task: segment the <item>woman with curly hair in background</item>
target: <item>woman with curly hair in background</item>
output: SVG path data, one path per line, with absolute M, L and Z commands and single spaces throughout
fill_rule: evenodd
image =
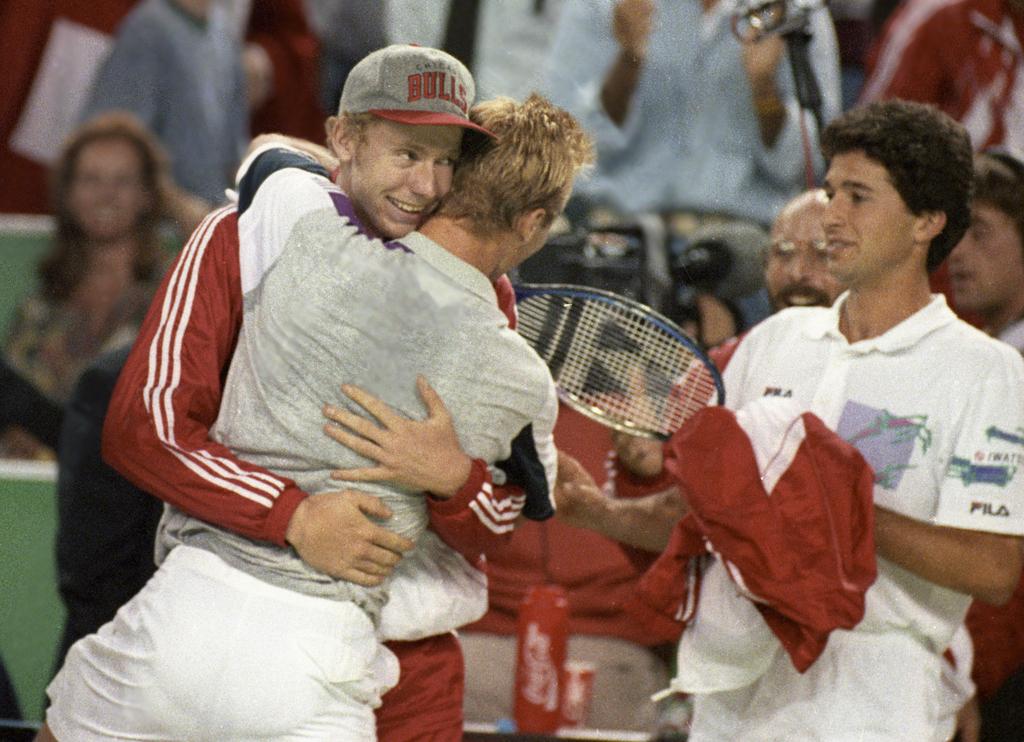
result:
M 38 288 L 24 299 L 15 310 L 3 348 L 4 362 L 57 406 L 66 402 L 83 368 L 102 352 L 132 341 L 167 262 L 158 236 L 161 217 L 170 208 L 175 189 L 168 176 L 166 156 L 150 133 L 128 113 L 111 113 L 86 122 L 72 134 L 53 170 L 53 197 L 55 224 L 53 247 L 38 265 Z M 42 441 L 14 427 L 4 434 L 0 449 L 6 456 L 45 457 L 55 441 Z

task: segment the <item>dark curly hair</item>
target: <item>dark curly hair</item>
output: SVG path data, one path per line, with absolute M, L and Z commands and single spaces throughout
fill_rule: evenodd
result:
M 912 214 L 919 215 L 927 211 L 945 212 L 946 226 L 930 243 L 926 264 L 929 272 L 939 266 L 960 240 L 970 223 L 970 202 L 973 184 L 972 149 L 966 129 L 933 106 L 900 100 L 888 100 L 854 108 L 832 121 L 822 133 L 822 151 L 827 160 L 844 153 L 860 150 L 872 160 L 885 167 L 894 186 Z
M 974 204 L 982 203 L 995 208 L 1003 213 L 1013 221 L 1019 239 L 1024 243 L 1024 159 L 1019 155 L 1004 148 L 993 148 L 974 156 Z

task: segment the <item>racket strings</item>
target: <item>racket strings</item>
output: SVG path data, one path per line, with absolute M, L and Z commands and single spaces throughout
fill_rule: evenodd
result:
M 519 304 L 519 331 L 548 364 L 559 390 L 567 401 L 586 408 L 593 414 L 609 420 L 622 430 L 668 436 L 717 396 L 715 377 L 702 358 L 679 339 L 645 314 L 631 307 L 587 298 L 544 295 L 529 297 Z

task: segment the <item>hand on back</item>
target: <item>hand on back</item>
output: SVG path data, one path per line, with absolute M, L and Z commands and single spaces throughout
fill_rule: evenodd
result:
M 375 466 L 333 471 L 332 478 L 345 481 L 388 481 L 414 490 L 427 492 L 446 499 L 456 494 L 469 477 L 472 460 L 462 449 L 450 415 L 442 400 L 423 377 L 418 377 L 417 388 L 428 414 L 424 420 L 412 420 L 401 415 L 377 397 L 357 387 L 346 385 L 341 390 L 371 414 L 380 424 L 340 407 L 325 404 L 324 415 L 335 424 L 324 425 L 325 434 L 363 456 L 376 462 Z

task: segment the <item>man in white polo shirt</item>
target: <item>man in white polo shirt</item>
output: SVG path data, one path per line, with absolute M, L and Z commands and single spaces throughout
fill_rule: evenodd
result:
M 879 577 L 869 591 L 864 619 L 852 631 L 834 630 L 823 654 L 804 674 L 797 673 L 781 646 L 761 677 L 743 687 L 697 695 L 691 741 L 716 740 L 949 740 L 953 721 L 939 710 L 940 658 L 973 597 L 997 603 L 1008 599 L 1020 576 L 1024 504 L 1024 365 L 1019 354 L 955 318 L 941 295 L 930 295 L 927 272 L 941 263 L 968 226 L 972 172 L 970 143 L 963 128 L 944 115 L 924 105 L 893 101 L 849 111 L 824 130 L 823 150 L 830 163 L 825 183 L 829 199 L 825 223 L 831 273 L 849 289 L 832 307 L 786 308 L 754 328 L 740 344 L 725 373 L 726 399 L 734 410 L 772 396 L 799 403 L 860 450 L 875 472 L 875 535 Z

